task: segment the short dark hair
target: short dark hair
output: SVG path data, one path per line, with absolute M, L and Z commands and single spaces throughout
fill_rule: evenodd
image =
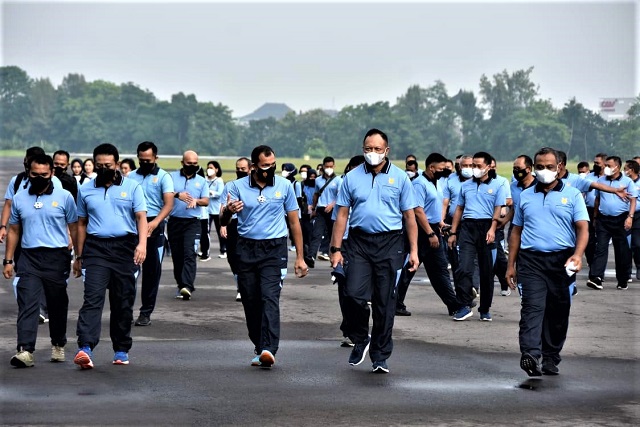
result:
M 382 131 L 376 128 L 371 128 L 373 129 L 368 130 L 365 135 L 363 139 L 363 145 L 364 143 L 368 137 L 375 135 L 380 135 L 385 142 L 388 147 L 388 138 L 386 134 Z
M 345 168 L 344 172 L 345 174 L 352 169 L 364 163 L 365 161 L 364 155 L 356 155 L 351 158 Z
M 557 151 L 554 149 L 550 147 L 542 147 L 534 156 L 534 162 L 537 157 L 538 156 L 542 155 L 553 154 L 556 160 L 557 165 L 558 164 L 560 163 L 560 159 Z
M 413 166 L 417 169 L 419 169 L 419 166 L 417 161 L 415 160 L 407 160 L 405 164 L 405 168 L 409 166 Z
M 593 157 L 603 158 L 601 159 L 605 159 L 609 156 L 606 153 L 602 152 L 597 154 Z
M 335 159 L 334 158 L 330 156 L 325 156 L 322 162 L 323 165 L 330 162 L 335 163 Z
M 626 166 L 630 169 L 636 174 L 640 173 L 640 164 L 634 160 L 632 159 L 625 161 Z
M 589 168 L 589 163 L 585 161 L 582 161 L 577 164 L 577 169 L 586 168 L 584 167 Z
M 308 170 L 313 168 L 310 165 L 306 164 L 302 164 L 299 169 L 300 170 L 304 169 L 305 168 Z
M 428 168 L 430 164 L 437 163 L 445 162 L 448 160 L 442 154 L 434 152 L 434 153 L 429 154 L 425 161 L 425 168 Z
M 46 154 L 44 150 L 41 147 L 35 146 L 27 149 L 25 153 L 25 157 L 28 158 L 28 159 L 37 155 L 42 155 Z
M 136 154 L 137 153 L 138 155 L 140 152 L 144 152 L 149 150 L 150 149 L 151 149 L 154 156 L 157 155 L 158 150 L 156 145 L 153 142 L 149 141 L 144 141 L 138 145 Z
M 53 171 L 53 160 L 51 156 L 47 155 L 43 153 L 34 155 L 29 158 L 29 169 L 31 169 L 33 163 L 35 163 L 39 165 L 48 165 L 51 171 L 52 169 Z
M 94 162 L 97 155 L 113 155 L 115 163 L 119 161 L 119 154 L 117 148 L 113 144 L 107 143 L 103 143 L 94 148 L 93 155 Z
M 526 167 L 532 168 L 533 166 L 533 162 L 531 158 L 527 155 L 521 154 L 516 159 L 522 158 L 524 161 Z
M 59 151 L 55 151 L 52 157 L 53 158 L 55 158 L 55 156 L 61 155 L 66 157 L 68 162 L 70 159 L 70 155 L 67 151 L 63 150 L 57 150 Z
M 620 157 L 616 156 L 610 156 L 606 158 L 606 161 L 612 160 L 619 166 L 623 165 L 622 164 L 622 161 Z
M 129 158 L 125 158 L 119 163 L 122 164 L 128 164 L 131 170 L 135 170 L 137 167 L 134 160 Z
M 561 163 L 566 166 L 567 162 L 567 156 L 565 152 L 561 150 L 556 150 L 559 159 L 559 163 Z
M 252 150 L 251 157 L 251 163 L 256 165 L 259 161 L 259 156 L 262 154 L 266 156 L 270 156 L 271 154 L 275 154 L 275 151 L 270 147 L 266 145 L 261 145 L 256 147 Z
M 405 162 L 408 162 L 411 157 L 414 161 L 415 160 L 418 158 L 413 154 L 408 154 L 405 158 Z
M 473 159 L 478 158 L 482 158 L 486 165 L 490 165 L 493 158 L 489 153 L 482 151 L 478 152 L 476 152 L 472 157 Z
M 213 165 L 217 170 L 216 176 L 220 178 L 223 174 L 222 169 L 219 163 L 220 162 L 214 161 L 216 160 L 212 160 L 207 163 L 207 168 L 209 165 Z
M 249 166 L 251 165 L 251 160 L 248 158 L 243 156 L 243 157 L 238 158 L 236 161 L 236 163 L 240 162 L 241 161 L 246 161 Z

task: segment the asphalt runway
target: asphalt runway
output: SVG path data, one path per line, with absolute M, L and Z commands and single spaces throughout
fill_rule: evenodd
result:
M 558 376 L 529 379 L 519 367 L 518 334 L 519 304 L 517 294 L 502 298 L 496 285 L 491 323 L 477 321 L 477 314 L 466 322 L 453 322 L 429 284 L 423 269 L 415 276 L 406 301 L 412 317 L 396 317 L 393 356 L 389 359 L 390 375 L 372 374 L 370 360 L 354 368 L 347 364 L 350 349 L 340 348 L 339 311 L 335 286 L 329 282 L 329 263 L 320 261 L 305 279 L 286 278 L 281 300 L 282 334 L 276 365 L 270 371 L 249 366 L 253 349 L 247 335 L 241 303 L 235 302 L 235 285 L 225 260 L 216 258 L 217 242 L 213 238 L 212 261 L 198 264 L 196 290 L 191 301 L 176 300 L 170 257 L 165 257 L 161 287 L 150 327 L 132 327 L 133 343 L 129 366 L 113 366 L 108 327 L 108 301 L 103 316 L 102 340 L 94 352 L 95 369 L 83 372 L 71 362 L 75 351 L 75 325 L 82 300 L 82 281 L 69 279 L 70 304 L 66 363 L 48 363 L 50 351 L 47 325 L 40 325 L 35 368 L 13 369 L 8 363 L 15 350 L 15 325 L 17 309 L 10 280 L 0 281 L 0 425 L 322 425 L 465 425 L 637 425 L 640 417 L 640 372 L 638 362 L 640 282 L 634 280 L 628 291 L 618 291 L 609 270 L 604 292 L 586 288 L 586 270 L 579 273 L 579 293 L 574 297 L 569 334 Z M 19 171 L 20 159 L 0 159 L 0 188 L 5 189 L 10 176 Z

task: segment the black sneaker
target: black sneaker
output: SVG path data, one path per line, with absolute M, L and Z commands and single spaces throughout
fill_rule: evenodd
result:
M 628 284 L 626 283 L 621 283 L 617 285 L 617 289 L 620 290 L 627 290 L 628 288 Z
M 602 280 L 600 277 L 590 276 L 586 284 L 588 287 L 597 290 L 603 290 Z
M 536 376 L 542 376 L 542 373 L 539 359 L 534 357 L 528 353 L 523 353 L 521 359 L 520 363 L 520 367 L 531 377 Z
M 381 360 L 383 361 L 377 361 L 373 362 L 372 368 L 372 372 L 374 373 L 383 374 L 389 373 L 389 369 L 387 365 L 386 360 Z
M 397 308 L 395 312 L 395 315 L 398 316 L 411 316 L 411 312 L 407 310 L 405 309 L 407 308 Z
M 542 364 L 542 373 L 545 375 L 557 375 L 559 374 L 559 370 L 557 366 L 552 359 L 548 358 L 544 358 Z
M 151 321 L 150 322 L 150 317 L 142 314 L 141 313 L 135 322 L 135 326 L 146 326 L 150 325 Z
M 304 257 L 304 260 L 306 264 L 309 268 L 314 268 L 315 266 L 315 259 L 311 257 Z
M 362 343 L 356 343 L 353 349 L 349 358 L 349 364 L 353 366 L 357 366 L 363 362 L 368 352 L 370 344 L 370 336 Z

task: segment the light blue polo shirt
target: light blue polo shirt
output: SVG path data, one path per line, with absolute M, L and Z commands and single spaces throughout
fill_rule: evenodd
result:
M 76 203 L 71 194 L 66 190 L 53 186 L 49 191 L 39 196 L 32 195 L 27 191 L 20 191 L 12 198 L 11 212 L 9 224 L 20 224 L 22 229 L 21 247 L 26 249 L 41 248 L 63 248 L 68 246 L 69 241 L 68 237 L 67 224 L 77 222 L 77 214 Z M 41 207 L 36 209 L 36 203 Z
M 506 204 L 506 198 L 504 186 L 502 182 L 493 178 L 489 178 L 484 183 L 474 178 L 464 182 L 461 189 L 459 205 L 463 207 L 463 219 L 492 219 L 495 206 L 502 206 Z
M 580 192 L 584 193 L 589 192 L 591 183 L 591 181 L 581 178 L 579 175 L 568 172 L 562 179 L 566 185 L 572 187 L 577 188 Z
M 156 217 L 160 212 L 164 206 L 164 202 L 163 195 L 167 193 L 174 193 L 173 181 L 168 173 L 156 165 L 152 172 L 145 176 L 139 173 L 138 168 L 127 177 L 138 183 L 142 188 L 146 200 L 148 217 Z
M 461 189 L 463 183 L 460 179 L 460 177 L 457 173 L 449 176 L 443 189 L 443 199 L 449 199 L 448 213 L 452 218 L 454 214 L 459 201 Z
M 497 174 L 495 180 L 499 181 L 504 188 L 505 194 L 505 198 L 508 199 L 512 199 L 510 184 L 509 180 Z
M 360 165 L 345 175 L 337 201 L 337 206 L 351 207 L 350 227 L 361 230 L 367 233 L 377 233 L 402 230 L 403 213 L 418 206 L 414 193 L 412 184 L 405 171 L 392 164 L 387 160 L 383 169 L 374 176 L 368 169 L 365 163 Z
M 205 178 L 196 174 L 190 178 L 188 180 L 181 170 L 170 172 L 171 179 L 172 177 L 175 192 L 187 192 L 193 197 L 197 199 L 207 197 L 208 199 L 208 187 Z M 199 205 L 194 208 L 187 209 L 187 203 L 176 198 L 170 216 L 180 218 L 201 218 L 202 214 L 202 209 Z
M 528 188 L 537 184 L 537 180 L 534 176 L 534 179 L 529 187 L 525 187 L 521 186 L 519 182 L 515 180 L 510 183 L 510 189 L 512 200 L 513 205 L 512 209 L 515 209 L 518 205 L 520 201 L 520 196 L 523 191 Z
M 335 177 L 331 181 L 324 189 L 322 193 L 318 199 L 317 207 L 325 207 L 336 201 L 337 197 L 337 193 L 341 183 L 342 179 L 340 176 L 335 175 Z M 315 183 L 315 193 L 318 193 L 328 180 L 324 178 L 324 175 L 320 175 L 322 176 L 316 178 Z
M 576 247 L 576 235 L 574 223 L 578 221 L 588 221 L 589 219 L 582 193 L 578 190 L 565 184 L 564 180 L 559 180 L 557 185 L 545 195 L 544 191 L 536 185 L 528 188 L 521 193 L 519 203 L 515 210 L 513 225 L 522 227 L 521 248 L 543 252 L 555 252 Z
M 593 189 L 588 191 L 585 195 L 585 199 L 587 207 L 593 208 L 595 207 L 596 191 L 597 190 Z M 590 172 L 590 173 L 586 175 L 584 179 L 590 182 L 596 182 L 600 178 L 597 176 L 592 172 Z
M 23 179 L 18 187 L 17 191 L 15 192 L 14 191 L 15 182 L 17 178 L 17 174 L 11 178 L 5 194 L 5 200 L 12 200 L 14 196 L 16 192 L 20 192 L 23 190 L 29 189 L 31 184 L 28 178 Z M 54 188 L 63 189 L 62 183 L 56 176 L 52 174 L 51 178 L 53 185 L 54 183 Z
M 122 237 L 131 234 L 138 234 L 135 213 L 140 212 L 146 212 L 146 202 L 142 187 L 133 180 L 119 175 L 110 187 L 96 187 L 96 179 L 87 181 L 80 187 L 77 202 L 78 217 L 88 218 L 87 234 L 102 238 Z
M 215 177 L 215 180 L 206 180 L 208 194 L 209 200 L 208 210 L 208 214 L 213 215 L 219 215 L 221 206 L 221 196 L 225 187 L 223 179 L 220 177 Z
M 260 240 L 280 238 L 288 236 L 287 221 L 285 217 L 285 213 L 298 210 L 298 205 L 291 182 L 281 176 L 275 176 L 272 185 L 268 185 L 261 189 L 251 175 L 231 182 L 226 187 L 232 201 L 242 201 L 244 205 L 243 209 L 237 213 L 238 223 L 238 234 L 242 237 L 250 239 Z
M 418 206 L 422 207 L 427 217 L 428 223 L 439 223 L 442 219 L 442 211 L 443 193 L 439 187 L 441 180 L 436 181 L 438 185 L 437 186 L 423 174 L 412 181 L 413 188 Z
M 632 180 L 634 187 L 635 185 L 636 190 L 636 194 L 639 195 L 640 193 L 640 176 L 638 179 L 634 181 Z M 640 211 L 640 202 L 639 204 L 637 199 L 636 201 L 636 209 L 635 211 L 636 213 Z
M 621 199 L 617 194 L 596 191 L 596 196 L 600 198 L 599 209 L 600 213 L 607 216 L 618 216 L 629 212 L 629 207 L 630 201 Z M 597 182 L 613 188 L 626 188 L 626 191 L 630 194 L 629 198 L 637 198 L 638 193 L 633 181 L 628 177 L 621 173 L 620 173 L 618 178 L 612 180 L 608 177 L 604 176 L 599 178 Z

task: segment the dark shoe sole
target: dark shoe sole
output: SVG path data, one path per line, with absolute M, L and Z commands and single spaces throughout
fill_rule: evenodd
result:
M 13 366 L 17 368 L 23 368 L 32 367 L 35 365 L 27 365 L 22 361 L 16 357 L 15 356 L 11 358 L 10 363 Z
M 588 287 L 595 290 L 603 290 L 603 286 L 589 280 L 586 284 L 587 286 Z
M 404 310 L 402 311 L 396 311 L 395 314 L 397 316 L 411 316 L 411 312 Z
M 534 357 L 529 354 L 524 354 L 521 359 L 520 364 L 521 369 L 525 371 L 530 377 L 538 376 L 542 376 L 542 373 L 540 369 L 538 362 Z
M 556 366 L 550 367 L 543 366 L 542 368 L 542 372 L 544 375 L 553 376 L 559 375 L 559 371 L 557 367 Z

